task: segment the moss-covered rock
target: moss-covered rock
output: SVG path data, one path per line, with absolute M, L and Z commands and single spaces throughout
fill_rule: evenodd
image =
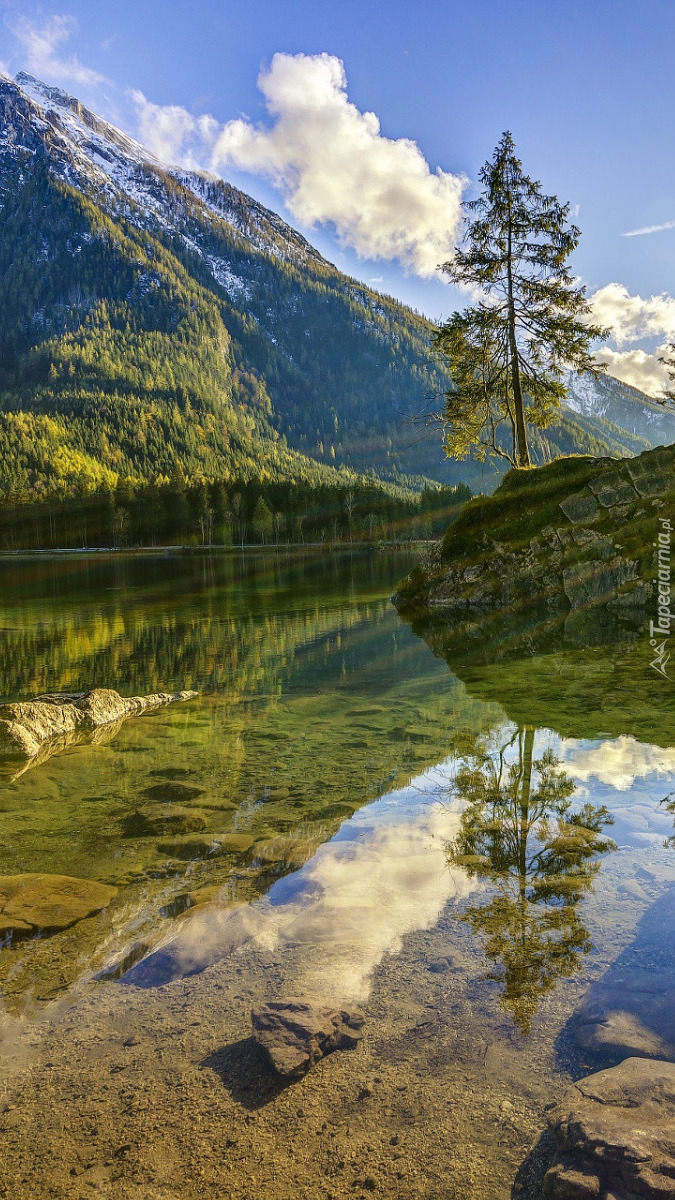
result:
M 675 445 L 647 451 L 635 459 L 623 461 L 577 457 L 562 459 L 534 470 L 511 470 L 493 496 L 473 498 L 426 559 L 402 581 L 392 601 L 401 612 L 446 612 L 451 620 L 473 611 L 524 610 L 539 607 L 553 612 L 609 604 L 619 616 L 647 606 L 653 596 L 654 543 L 660 529 L 659 518 L 675 518 Z

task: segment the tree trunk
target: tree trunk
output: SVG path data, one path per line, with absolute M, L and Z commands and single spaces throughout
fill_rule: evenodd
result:
M 515 317 L 512 312 L 512 301 L 510 300 L 509 309 L 509 337 L 511 360 L 511 370 L 516 429 L 516 452 L 515 457 L 519 467 L 527 467 L 531 465 L 524 414 L 524 410 L 516 340 L 515 335 Z
M 508 309 L 508 333 L 512 386 L 516 428 L 516 443 L 514 457 L 519 467 L 529 467 L 531 464 L 527 439 L 516 336 L 515 307 L 513 297 L 511 201 L 509 196 L 509 211 L 507 257 Z

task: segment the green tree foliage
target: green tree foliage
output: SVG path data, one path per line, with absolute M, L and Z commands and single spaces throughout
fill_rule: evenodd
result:
M 421 493 L 358 479 L 339 485 L 301 480 L 265 482 L 250 479 L 189 483 L 177 468 L 169 478 L 152 483 L 125 478 L 110 486 L 36 500 L 16 489 L 0 503 L 0 550 L 110 547 L 116 549 L 156 545 L 219 546 L 258 544 L 401 541 L 435 536 L 456 518 L 471 492 L 463 484 L 453 488 L 427 488 Z
M 590 938 L 578 911 L 581 898 L 589 890 L 599 867 L 596 857 L 616 847 L 601 831 L 614 820 L 605 806 L 584 805 L 576 812 L 572 810 L 573 780 L 563 772 L 550 749 L 534 759 L 535 730 L 530 727 L 519 729 L 497 754 L 479 754 L 457 773 L 456 792 L 466 802 L 458 836 L 449 848 L 449 860 L 494 887 L 488 903 L 469 906 L 463 917 L 474 931 L 485 936 L 485 954 L 491 965 L 488 977 L 502 984 L 501 1002 L 523 1034 L 528 1032 L 541 997 L 553 988 L 558 979 L 570 976 L 579 968 L 581 956 L 590 950 Z M 515 748 L 515 761 L 506 761 Z
M 576 284 L 566 262 L 579 241 L 580 231 L 567 223 L 570 206 L 542 193 L 540 184 L 525 176 L 510 133 L 505 131 L 492 157 L 480 171 L 483 194 L 465 205 L 471 216 L 464 243 L 441 269 L 456 283 L 480 289 L 485 298 L 455 315 L 436 333 L 435 346 L 448 360 L 453 381 L 445 404 L 445 445 L 448 454 L 465 458 L 474 447 L 480 459 L 489 454 L 505 457 L 513 466 L 530 466 L 527 423 L 542 429 L 549 425 L 566 394 L 562 374 L 567 367 L 597 376 L 603 369 L 592 359 L 591 344 L 605 332 L 591 323 L 584 289 Z

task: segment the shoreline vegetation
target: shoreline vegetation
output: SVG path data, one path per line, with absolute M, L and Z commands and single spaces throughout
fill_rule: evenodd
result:
M 13 493 L 0 499 L 0 553 L 29 551 L 165 549 L 169 547 L 204 549 L 279 549 L 285 546 L 340 546 L 395 544 L 434 540 L 443 535 L 472 494 L 468 486 L 425 486 L 420 490 L 362 480 L 340 487 L 312 487 L 293 480 L 277 483 L 254 481 L 197 481 L 190 484 L 179 474 L 169 482 L 147 483 L 123 482 L 115 490 L 102 489 L 59 497 L 31 498 Z
M 72 546 L 39 548 L 0 549 L 0 561 L 15 561 L 22 558 L 61 556 L 122 556 L 127 557 L 184 556 L 209 554 L 226 555 L 255 554 L 259 555 L 322 552 L 364 552 L 372 553 L 401 549 L 416 548 L 425 551 L 435 544 L 435 538 L 411 538 L 330 542 L 326 541 L 304 542 L 226 544 L 211 543 L 147 545 L 127 547 L 95 546 L 80 547 Z

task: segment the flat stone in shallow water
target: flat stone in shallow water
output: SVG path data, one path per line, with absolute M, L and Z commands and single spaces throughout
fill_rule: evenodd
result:
M 630 1055 L 658 1058 L 675 1058 L 675 996 L 672 989 L 672 974 L 634 971 L 613 974 L 596 983 L 575 1013 L 571 1023 L 577 1043 L 587 1052 L 619 1057 Z
M 670 932 L 675 925 L 675 888 L 670 888 L 646 910 L 641 918 L 632 944 L 601 978 L 592 984 L 570 1021 L 570 1031 L 586 1056 L 593 1056 L 593 1065 L 608 1065 L 630 1056 L 675 1059 L 675 995 L 673 989 L 675 962 L 671 948 Z M 634 880 L 627 883 L 627 894 L 633 899 L 640 899 Z
M 545 1177 L 543 1192 L 544 1200 L 610 1200 L 666 1200 L 675 1196 L 675 1064 L 639 1058 L 629 1058 L 617 1066 L 591 1075 L 575 1084 L 567 1101 L 556 1108 L 549 1118 L 557 1149 L 557 1159 Z
M 301 1078 L 321 1058 L 338 1049 L 354 1049 L 362 1037 L 363 1015 L 356 1011 L 352 1012 L 313 1004 L 297 998 L 281 1002 L 274 1002 L 261 1005 L 252 1010 L 253 1037 L 265 1052 L 273 1068 L 281 1075 L 288 1078 Z
M 39 930 L 52 931 L 66 928 L 106 907 L 117 894 L 117 888 L 95 881 L 59 875 L 31 873 L 11 876 L 0 876 L 0 932 L 35 932 Z

